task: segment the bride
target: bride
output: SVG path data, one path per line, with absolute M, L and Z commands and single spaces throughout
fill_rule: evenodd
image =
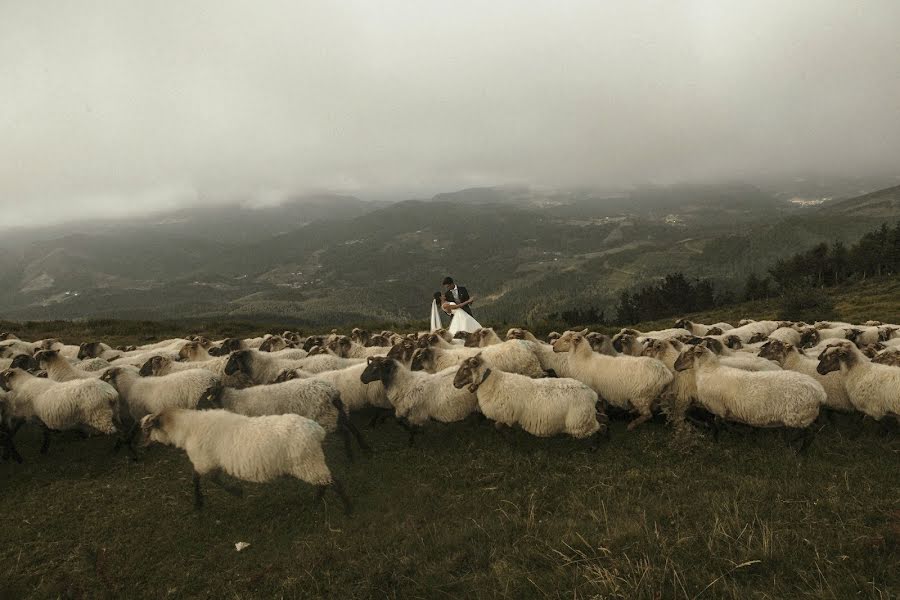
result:
M 431 331 L 435 331 L 442 328 L 439 312 L 439 307 L 449 315 L 452 315 L 452 320 L 448 328 L 449 334 L 454 335 L 458 332 L 463 331 L 469 333 L 481 329 L 481 325 L 470 315 L 461 308 L 471 303 L 475 300 L 471 298 L 464 302 L 458 304 L 443 296 L 439 291 L 434 294 L 434 302 L 432 303 L 431 324 Z

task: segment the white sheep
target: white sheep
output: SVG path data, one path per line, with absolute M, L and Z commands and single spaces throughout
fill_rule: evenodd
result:
M 232 494 L 242 495 L 240 488 L 224 484 L 220 479 L 221 471 L 240 480 L 263 483 L 286 474 L 319 487 L 319 498 L 329 486 L 334 489 L 344 504 L 347 514 L 352 508 L 337 479 L 333 477 L 326 463 L 322 444 L 326 431 L 316 422 L 295 414 L 249 417 L 222 410 L 203 410 L 168 409 L 144 417 L 140 424 L 146 440 L 174 446 L 185 450 L 193 466 L 194 503 L 196 508 L 202 508 L 203 500 L 200 484 L 201 477 L 207 475 Z
M 843 377 L 840 372 L 834 372 L 824 375 L 819 374 L 817 370 L 818 360 L 807 355 L 794 345 L 774 339 L 766 343 L 759 351 L 760 357 L 777 362 L 784 369 L 804 374 L 811 377 L 820 383 L 825 391 L 827 396 L 825 404 L 828 408 L 844 412 L 850 412 L 854 410 L 844 386 Z
M 512 340 L 496 344 L 492 344 L 480 350 L 484 359 L 491 364 L 492 368 L 511 373 L 516 373 L 535 378 L 544 377 L 546 373 L 542 366 L 532 343 L 519 340 Z M 480 351 L 472 348 L 459 348 L 449 349 L 434 347 L 418 349 L 413 358 L 412 369 L 417 370 L 424 370 L 435 373 L 451 367 L 457 366 L 464 360 L 476 354 Z
M 629 431 L 652 418 L 654 405 L 673 378 L 672 373 L 658 360 L 642 356 L 627 356 L 611 357 L 593 352 L 584 336 L 588 330 L 580 332 L 566 332 L 552 345 L 555 352 L 568 352 L 570 356 L 570 365 L 574 378 L 587 384 L 608 403 L 622 409 L 632 409 L 640 415 L 628 424 Z
M 413 426 L 420 426 L 432 419 L 444 423 L 449 423 L 462 420 L 476 411 L 478 401 L 474 394 L 466 390 L 461 391 L 452 385 L 457 369 L 452 367 L 436 374 L 408 370 L 395 360 L 385 357 L 374 357 L 369 359 L 367 366 L 359 378 L 365 384 L 381 383 L 398 418 L 405 419 Z
M 592 444 L 595 448 L 599 437 L 607 431 L 607 420 L 596 392 L 586 385 L 573 379 L 561 378 L 534 379 L 521 375 L 492 369 L 487 361 L 479 354 L 462 362 L 454 378 L 453 385 L 458 389 L 468 386 L 468 390 L 476 395 L 481 412 L 489 419 L 506 426 L 518 425 L 527 432 L 539 437 L 548 437 L 559 434 L 567 434 L 575 438 L 592 438 Z
M 101 380 L 111 384 L 118 391 L 122 408 L 120 412 L 123 417 L 126 412 L 134 422 L 124 438 L 134 456 L 133 442 L 140 419 L 148 414 L 159 412 L 168 408 L 195 408 L 204 397 L 209 389 L 221 383 L 220 377 L 204 369 L 194 369 L 157 377 L 141 377 L 135 367 L 112 367 L 103 373 Z
M 844 385 L 850 402 L 857 410 L 879 421 L 888 414 L 900 418 L 900 369 L 887 365 L 872 363 L 851 342 L 841 342 L 825 349 L 819 357 L 818 374 L 825 375 L 837 371 L 842 373 Z
M 82 379 L 99 378 L 103 371 L 86 371 L 79 369 L 70 363 L 65 357 L 61 356 L 57 350 L 42 350 L 35 355 L 35 359 L 38 363 L 39 367 L 47 371 L 49 379 L 60 382 Z
M 0 387 L 10 393 L 6 396 L 3 411 L 4 417 L 38 421 L 45 431 L 40 453 L 47 453 L 50 441 L 50 431 L 77 430 L 110 434 L 116 433 L 118 394 L 113 387 L 97 379 L 82 379 L 65 382 L 56 382 L 49 379 L 36 377 L 20 369 L 8 369 L 0 373 Z
M 229 388 L 219 384 L 210 388 L 197 408 L 204 408 L 208 405 L 248 416 L 258 416 L 294 413 L 316 421 L 328 432 L 338 431 L 343 437 L 348 458 L 352 459 L 350 435 L 354 436 L 362 449 L 369 450 L 359 431 L 348 417 L 339 390 L 328 382 L 314 379 L 294 379 L 285 382 L 239 389 Z
M 286 360 L 272 357 L 269 353 L 261 352 L 257 350 L 239 350 L 230 355 L 225 366 L 225 374 L 230 376 L 239 373 L 244 373 L 255 385 L 273 383 L 283 370 L 301 369 L 307 370 L 304 365 L 310 358 L 295 360 Z
M 809 376 L 791 371 L 748 372 L 719 364 L 719 358 L 704 346 L 693 346 L 683 352 L 673 367 L 678 371 L 694 369 L 696 381 L 698 402 L 712 414 L 722 419 L 757 427 L 784 427 L 806 430 L 817 418 L 821 408 L 826 402 L 826 392 L 820 384 Z M 811 439 L 805 434 L 800 450 L 805 448 Z

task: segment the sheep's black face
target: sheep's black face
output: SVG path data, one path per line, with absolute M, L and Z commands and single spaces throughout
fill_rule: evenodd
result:
M 780 365 L 785 360 L 791 347 L 789 344 L 785 344 L 779 340 L 773 339 L 765 343 L 761 348 L 758 354 L 759 357 L 778 362 Z
M 371 383 L 375 381 L 380 381 L 386 385 L 390 383 L 396 367 L 396 362 L 392 359 L 381 357 L 370 357 L 366 368 L 361 375 L 360 379 L 362 383 L 367 384 Z
M 139 371 L 139 376 L 145 377 L 155 375 L 162 366 L 163 360 L 161 356 L 155 356 L 146 361 Z
M 120 368 L 109 368 L 101 375 L 100 379 L 114 386 L 117 377 L 120 372 Z
M 11 382 L 15 375 L 15 371 L 12 369 L 8 369 L 0 373 L 0 387 L 4 391 L 8 392 L 12 391 Z
M 32 372 L 42 368 L 37 358 L 27 355 L 21 354 L 14 357 L 10 365 L 10 368 L 17 368 Z M 38 353 L 40 355 L 44 353 L 43 351 Z
M 481 339 L 481 330 L 470 333 L 465 336 L 465 340 L 464 347 L 479 347 Z
M 719 327 L 714 327 L 716 326 L 709 328 L 708 332 L 707 330 L 707 335 L 721 335 L 725 332 Z
M 425 367 L 432 362 L 433 352 L 430 348 L 425 348 L 423 349 L 419 349 L 414 352 L 410 368 L 414 371 L 418 371 L 425 370 Z
M 733 350 L 737 350 L 742 348 L 743 344 L 740 338 L 736 335 L 732 335 L 725 338 L 724 343 L 727 347 Z
M 825 349 L 819 356 L 819 363 L 816 370 L 821 375 L 823 375 L 840 370 L 842 361 L 846 360 L 849 356 L 848 350 L 839 346 L 833 346 Z
M 673 367 L 676 372 L 684 371 L 693 367 L 695 358 L 698 356 L 698 350 L 702 347 L 696 346 L 683 351 L 676 360 Z
M 674 324 L 673 328 L 679 328 L 686 329 L 690 331 L 692 328 L 692 324 L 689 320 L 685 319 L 678 319 Z
M 81 360 L 89 358 L 95 358 L 96 356 L 95 352 L 98 345 L 96 342 L 85 342 L 80 345 L 78 355 L 77 353 L 77 358 Z
M 234 375 L 235 373 L 247 371 L 247 362 L 250 354 L 246 351 L 240 350 L 242 351 L 232 352 L 226 364 L 224 371 L 226 375 Z
M 752 336 L 748 342 L 752 344 L 767 341 L 768 337 L 764 332 L 758 332 Z
M 464 361 L 460 366 L 454 378 L 453 384 L 456 389 L 461 389 L 467 385 L 472 385 L 475 381 L 475 374 L 481 363 L 481 359 L 478 357 L 473 357 Z
M 515 340 L 513 339 L 524 340 L 525 338 L 524 331 L 517 328 L 513 328 L 508 331 L 506 338 L 508 340 Z

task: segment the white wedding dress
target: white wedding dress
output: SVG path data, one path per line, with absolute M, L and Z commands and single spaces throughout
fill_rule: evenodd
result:
M 450 325 L 447 329 L 452 336 L 461 331 L 470 333 L 482 328 L 478 321 L 461 308 L 453 308 L 456 304 L 450 303 L 451 308 L 453 315 Z M 432 302 L 431 325 L 431 331 L 433 332 L 442 327 L 440 316 L 440 309 L 436 301 Z

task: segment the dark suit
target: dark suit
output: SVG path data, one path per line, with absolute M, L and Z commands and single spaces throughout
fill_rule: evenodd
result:
M 470 295 L 465 287 L 456 285 L 458 286 L 456 288 L 459 295 L 459 302 L 464 302 L 470 299 Z M 455 298 L 452 289 L 447 291 L 448 299 L 455 302 Z M 474 317 L 469 304 L 461 308 L 470 315 Z

